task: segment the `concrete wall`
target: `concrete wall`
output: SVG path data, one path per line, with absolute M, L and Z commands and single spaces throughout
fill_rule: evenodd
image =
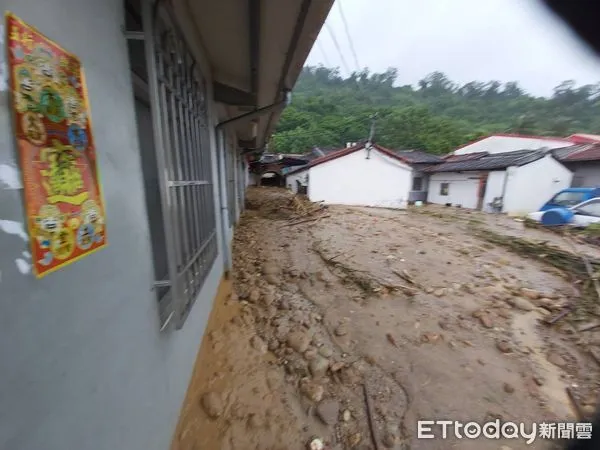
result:
M 550 155 L 532 163 L 519 167 L 507 169 L 509 175 L 504 202 L 504 212 L 513 215 L 520 215 L 539 210 L 539 208 L 557 192 L 570 186 L 573 174 L 569 170 Z
M 298 193 L 298 186 L 297 182 L 299 181 L 301 185 L 306 186 L 308 182 L 308 178 L 310 169 L 306 169 L 295 173 L 290 174 L 286 176 L 286 187 L 290 189 L 294 194 Z
M 31 275 L 27 238 L 23 224 L 22 190 L 18 188 L 15 149 L 10 125 L 6 92 L 0 93 L 0 167 L 4 179 L 15 181 L 0 183 L 0 317 L 4 320 L 0 329 L 0 358 L 2 362 L 0 390 L 0 448 L 14 450 L 102 450 L 107 449 L 166 450 L 169 446 L 213 299 L 223 270 L 223 261 L 219 255 L 182 330 L 160 333 L 156 300 L 151 290 L 153 271 L 139 148 L 126 47 L 122 32 L 123 6 L 121 0 L 0 0 L 0 9 L 12 11 L 81 58 L 86 70 L 94 132 L 106 205 L 108 247 L 40 280 Z M 213 176 L 217 177 L 215 141 L 212 141 Z M 221 229 L 221 215 L 217 213 L 217 230 Z M 219 254 L 223 254 L 222 241 L 219 237 Z
M 537 139 L 520 137 L 504 136 L 491 136 L 463 147 L 455 151 L 454 154 L 459 155 L 480 152 L 487 152 L 493 154 L 528 149 L 537 149 L 545 147 L 550 149 L 564 147 L 574 144 L 564 140 L 542 139 Z
M 492 208 L 488 205 L 494 200 L 495 197 L 503 197 L 504 182 L 506 178 L 506 170 L 501 171 L 493 171 L 488 173 L 488 177 L 487 182 L 483 205 L 483 211 L 492 212 Z
M 308 191 L 308 195 L 311 201 L 323 201 L 328 204 L 338 204 L 385 207 L 405 207 L 412 182 L 412 168 L 375 150 L 370 151 L 370 159 L 366 158 L 367 152 L 363 149 L 350 154 L 310 168 Z
M 567 168 L 573 172 L 572 187 L 593 187 L 600 186 L 600 161 L 591 161 L 587 162 L 563 163 Z
M 430 176 L 428 198 L 429 203 L 442 204 L 450 203 L 453 205 L 461 205 L 462 207 L 475 209 L 477 206 L 478 198 L 477 198 L 479 186 L 479 172 L 470 172 L 458 173 L 451 172 L 447 173 L 435 173 Z M 449 183 L 448 195 L 440 195 L 441 187 L 442 183 Z

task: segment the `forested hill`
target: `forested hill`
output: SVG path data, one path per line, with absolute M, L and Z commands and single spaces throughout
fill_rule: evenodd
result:
M 460 145 L 483 135 L 497 132 L 563 136 L 577 132 L 600 134 L 600 84 L 578 86 L 570 80 L 560 83 L 549 98 L 531 96 L 516 82 L 501 83 L 497 81 L 480 82 L 476 81 L 461 85 L 452 82 L 444 73 L 434 72 L 418 82 L 417 86 L 396 86 L 397 70 L 389 69 L 383 73 L 370 73 L 366 70 L 343 79 L 337 70 L 320 66 L 304 68 L 293 93 L 292 103 L 284 112 L 271 142 L 271 150 L 288 153 L 305 152 L 314 146 L 339 147 L 350 141 L 356 141 L 368 138 L 371 116 L 376 113 L 375 141 L 390 148 L 421 149 L 440 154 L 445 153 Z

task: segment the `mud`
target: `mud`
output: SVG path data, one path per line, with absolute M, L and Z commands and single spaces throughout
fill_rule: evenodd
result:
M 275 213 L 278 204 L 290 205 L 289 194 L 282 190 L 261 188 L 249 190 L 250 209 L 246 211 L 235 234 L 233 294 L 214 308 L 172 450 L 205 449 L 304 449 L 311 438 L 319 437 L 332 449 L 449 449 L 550 448 L 550 442 L 538 440 L 530 446 L 519 440 L 416 440 L 417 420 L 454 420 L 483 422 L 494 419 L 524 423 L 574 419 L 574 411 L 564 388 L 575 384 L 582 403 L 590 410 L 598 398 L 599 367 L 586 353 L 596 343 L 594 335 L 577 333 L 567 317 L 551 328 L 542 321 L 562 308 L 574 293 L 571 284 L 543 265 L 477 239 L 469 231 L 470 221 L 486 227 L 486 216 L 455 217 L 450 214 L 330 206 L 319 219 L 294 225 L 289 214 Z M 222 401 L 222 413 L 211 419 L 202 404 L 202 395 L 214 391 Z M 373 431 L 370 427 L 364 390 L 370 399 Z

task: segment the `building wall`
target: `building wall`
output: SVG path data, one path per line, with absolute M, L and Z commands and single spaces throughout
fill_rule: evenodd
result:
M 328 204 L 336 204 L 387 207 L 405 207 L 412 182 L 412 168 L 375 150 L 370 151 L 370 159 L 366 159 L 367 152 L 363 149 L 350 154 L 310 168 L 308 190 L 308 194 L 311 201 L 323 201 Z
M 505 169 L 500 171 L 493 171 L 488 173 L 488 177 L 487 182 L 483 205 L 483 210 L 490 213 L 492 209 L 489 205 L 494 199 L 496 197 L 502 197 L 505 184 L 504 184 L 506 177 L 506 173 Z
M 572 187 L 593 187 L 600 186 L 600 161 L 590 161 L 586 162 L 563 163 L 567 168 L 573 172 Z
M 557 192 L 570 186 L 573 174 L 565 167 L 551 156 L 547 155 L 543 158 L 532 163 L 520 167 L 508 168 L 509 177 L 504 202 L 504 212 L 513 215 L 520 215 L 539 210 L 539 208 Z
M 563 140 L 539 139 L 535 139 L 519 137 L 501 136 L 491 136 L 463 147 L 455 151 L 454 154 L 459 155 L 480 152 L 486 152 L 493 154 L 520 150 L 529 149 L 537 149 L 545 147 L 551 149 L 564 147 L 574 145 L 571 142 Z
M 409 202 L 422 201 L 424 202 L 427 201 L 427 192 L 429 184 L 429 176 L 420 170 L 416 170 L 414 166 L 413 168 L 411 180 L 411 189 L 409 192 L 408 200 Z M 422 179 L 421 190 L 412 190 L 412 188 L 414 185 L 414 179 L 419 177 Z
M 90 98 L 92 121 L 106 205 L 108 247 L 40 280 L 36 280 L 31 274 L 22 200 L 6 92 L 0 92 L 0 167 L 4 182 L 0 184 L 0 309 L 0 353 L 2 380 L 0 384 L 0 448 L 14 450 L 97 450 L 101 449 L 166 450 L 169 446 L 214 296 L 222 275 L 224 261 L 218 257 L 182 329 L 160 332 L 156 300 L 150 288 L 154 278 L 135 114 L 125 40 L 123 36 L 123 5 L 121 0 L 0 0 L 1 10 L 10 10 L 80 57 L 85 67 Z M 211 144 L 214 177 L 217 177 L 215 140 Z M 217 213 L 217 231 L 222 228 Z
M 479 186 L 479 172 L 467 172 L 461 173 L 450 172 L 446 173 L 435 173 L 430 176 L 428 196 L 429 203 L 459 205 L 465 208 L 469 208 L 476 209 L 478 201 L 477 197 Z M 441 187 L 443 183 L 449 183 L 448 195 L 441 195 Z
M 290 174 L 287 175 L 285 180 L 286 187 L 291 190 L 294 194 L 298 193 L 298 186 L 297 182 L 300 182 L 304 186 L 306 186 L 310 169 L 302 170 L 302 171 Z

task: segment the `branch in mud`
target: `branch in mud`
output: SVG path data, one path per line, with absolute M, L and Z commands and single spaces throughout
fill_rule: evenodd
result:
M 409 296 L 415 296 L 419 289 L 403 285 L 391 283 L 387 281 L 381 280 L 375 277 L 367 271 L 353 268 L 339 261 L 333 261 L 341 255 L 328 256 L 318 242 L 314 242 L 312 248 L 327 265 L 342 272 L 343 276 L 332 270 L 335 275 L 341 278 L 348 279 L 355 283 L 359 288 L 368 293 L 373 293 L 377 292 L 382 288 L 394 291 L 400 291 Z

